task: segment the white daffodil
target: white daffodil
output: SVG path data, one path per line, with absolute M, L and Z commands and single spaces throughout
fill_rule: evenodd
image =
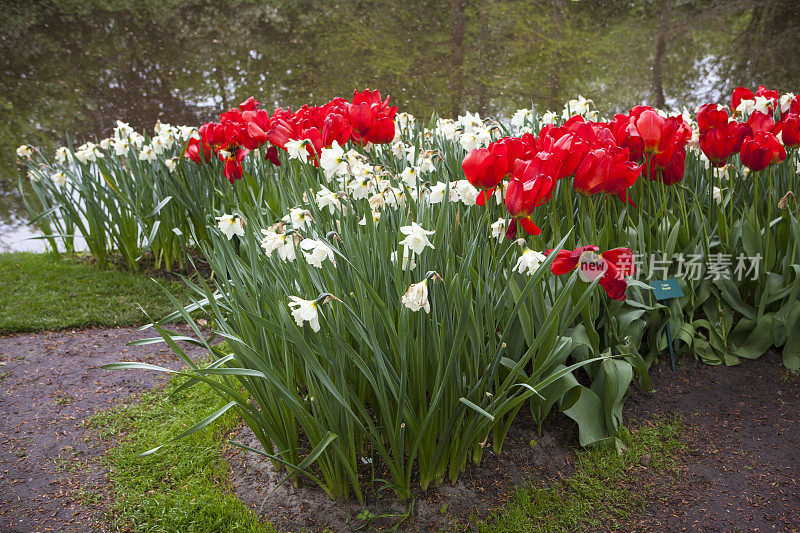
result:
M 357 160 L 350 164 L 349 167 L 350 173 L 355 180 L 369 180 L 375 177 L 375 168 L 371 165 L 361 160 Z M 346 172 L 339 175 L 342 176 L 346 176 Z
M 115 155 L 119 156 L 123 156 L 127 155 L 131 148 L 130 143 L 125 139 L 117 139 L 113 144 Z
M 62 146 L 56 150 L 55 155 L 55 159 L 57 163 L 63 165 L 67 162 L 71 155 L 67 147 Z
M 283 261 L 294 261 L 296 257 L 296 252 L 293 239 L 288 235 L 283 233 L 278 233 L 270 229 L 266 230 L 262 229 L 261 231 L 264 236 L 261 241 L 261 245 L 269 258 L 273 252 L 277 251 L 279 258 Z
M 405 158 L 406 149 L 406 145 L 401 141 L 400 142 L 396 142 L 391 145 L 391 152 L 395 159 L 401 160 Z
M 439 136 L 451 141 L 455 139 L 457 126 L 456 126 L 455 122 L 450 119 L 439 119 L 436 126 L 436 134 Z
M 127 139 L 134 131 L 132 127 L 128 124 L 124 122 L 118 120 L 114 129 L 114 134 L 117 138 L 122 139 Z
M 113 138 L 105 138 L 100 141 L 99 145 L 101 149 L 105 150 L 109 150 L 111 147 L 113 142 Z
M 103 158 L 104 156 L 97 146 L 93 143 L 84 143 L 75 153 L 75 158 L 80 162 L 84 164 L 97 161 L 98 158 Z
M 546 256 L 540 252 L 528 249 L 525 249 L 521 256 L 519 258 L 514 268 L 517 271 L 522 274 L 533 275 L 542 263 L 546 260 Z
M 322 268 L 323 263 L 326 258 L 329 259 L 334 266 L 336 265 L 335 256 L 333 250 L 326 244 L 322 241 L 306 238 L 301 241 L 300 246 L 303 252 L 304 257 L 308 263 L 317 268 Z
M 718 205 L 722 203 L 723 199 L 722 194 L 722 190 L 718 187 L 714 186 L 713 188 L 712 195 L 714 200 Z
M 128 137 L 128 140 L 130 144 L 138 149 L 141 149 L 144 143 L 144 136 L 137 132 L 133 131 Z
M 749 99 L 742 99 L 734 111 L 739 114 L 744 115 L 748 115 L 752 114 L 755 109 L 755 100 Z
M 337 208 L 342 204 L 337 194 L 322 185 L 320 190 L 316 192 L 315 197 L 316 204 L 321 211 L 327 208 L 332 215 Z
M 288 305 L 291 310 L 291 314 L 298 326 L 302 327 L 307 321 L 314 332 L 319 332 L 320 328 L 317 304 L 315 300 L 305 300 L 295 296 L 289 296 L 290 301 Z
M 334 140 L 331 147 L 322 149 L 320 159 L 320 166 L 323 170 L 326 177 L 329 181 L 335 176 L 342 176 L 347 173 L 348 165 L 343 149 L 339 146 L 338 142 Z
M 401 112 L 396 114 L 395 120 L 396 124 L 402 128 L 406 128 L 410 126 L 413 126 L 416 121 L 414 116 L 405 112 Z
M 171 158 L 164 161 L 167 168 L 170 173 L 174 171 L 177 167 L 177 163 L 176 158 Z
M 771 114 L 770 108 L 773 104 L 773 100 L 769 98 L 762 96 L 756 96 L 755 99 L 754 107 L 753 107 L 755 111 L 759 111 L 766 114 Z
M 549 110 L 543 114 L 540 118 L 540 124 L 542 125 L 555 124 L 558 115 L 554 112 Z
M 56 172 L 50 176 L 52 181 L 57 185 L 63 185 L 67 182 L 67 178 L 66 174 L 62 171 L 57 171 L 59 172 Z
M 492 237 L 496 238 L 501 242 L 505 236 L 506 232 L 506 220 L 503 218 L 499 218 L 498 220 L 491 224 Z
M 197 132 L 197 128 L 193 126 L 178 126 L 177 128 L 180 138 L 184 141 L 189 140 Z
M 235 214 L 226 214 L 215 218 L 219 229 L 230 241 L 235 234 L 240 237 L 244 236 L 244 228 L 243 230 L 244 221 L 241 217 Z
M 466 132 L 472 132 L 479 128 L 483 128 L 484 124 L 483 121 L 478 113 L 472 114 L 468 112 L 464 115 L 458 117 L 457 122 L 464 130 Z
M 458 195 L 459 200 L 468 206 L 472 206 L 476 205 L 480 191 L 467 180 L 458 180 L 455 185 L 455 189 Z
M 287 152 L 289 159 L 295 159 L 305 161 L 308 154 L 305 148 L 307 140 L 290 140 L 285 143 L 285 148 Z
M 351 148 L 351 149 L 347 151 L 344 155 L 346 159 L 348 165 L 352 166 L 358 163 L 363 163 L 365 159 L 364 155 L 355 150 Z
M 145 146 L 139 153 L 139 159 L 143 161 L 148 161 L 153 162 L 157 159 L 157 155 L 151 146 Z
M 416 263 L 414 259 L 414 255 L 409 253 L 408 247 L 403 247 L 403 258 L 401 267 L 404 271 L 405 269 L 412 270 L 416 267 Z M 398 256 L 398 251 L 393 251 L 390 257 L 391 261 L 396 263 Z
M 299 208 L 290 208 L 289 213 L 282 218 L 282 221 L 291 223 L 294 228 L 298 230 L 304 230 L 313 220 L 310 211 Z
M 418 172 L 421 174 L 428 174 L 435 171 L 436 169 L 433 159 L 431 155 L 427 155 L 420 160 L 418 168 Z
M 426 278 L 420 282 L 410 285 L 408 289 L 401 299 L 402 304 L 409 309 L 414 312 L 424 309 L 426 313 L 430 313 L 430 303 L 428 299 L 428 290 L 427 285 L 428 279 Z
M 400 177 L 401 181 L 410 187 L 416 187 L 419 174 L 419 169 L 415 167 L 407 167 L 401 172 Z
M 30 159 L 33 153 L 31 148 L 27 145 L 20 145 L 16 150 L 17 156 L 21 159 Z
M 445 193 L 447 190 L 447 184 L 444 182 L 438 182 L 430 188 L 429 202 L 432 204 L 437 204 L 442 202 L 444 198 Z
M 426 247 L 435 248 L 428 238 L 428 235 L 433 235 L 434 231 L 426 230 L 415 222 L 412 222 L 411 225 L 401 227 L 400 230 L 402 234 L 407 236 L 399 242 L 402 245 L 408 246 L 411 251 L 418 255 L 420 255 Z
M 791 103 L 794 99 L 796 95 L 792 93 L 788 93 L 781 95 L 779 101 L 780 111 L 782 114 L 790 111 Z
M 524 126 L 527 122 L 531 122 L 533 118 L 533 114 L 531 110 L 523 108 L 516 111 L 512 116 L 511 121 L 511 125 L 520 128 Z
M 354 179 L 346 186 L 354 199 L 361 199 L 368 198 L 373 190 L 375 189 L 373 180 L 369 179 Z
M 376 225 L 380 222 L 381 215 L 380 211 L 371 211 L 371 217 L 375 226 Z M 359 221 L 359 225 L 364 226 L 368 225 L 367 224 L 367 220 L 366 216 Z

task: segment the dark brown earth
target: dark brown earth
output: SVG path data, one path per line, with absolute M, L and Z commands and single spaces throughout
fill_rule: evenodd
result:
M 692 361 L 682 361 L 674 375 L 664 363 L 650 369 L 655 393 L 634 390 L 625 407 L 627 423 L 633 426 L 676 413 L 685 421 L 688 456 L 680 458 L 684 474 L 678 481 L 649 478 L 642 489 L 653 493 L 647 511 L 623 523 L 615 522 L 608 529 L 627 531 L 800 531 L 800 379 L 785 372 L 776 353 L 770 353 L 755 361 L 747 361 L 736 367 L 712 367 Z M 148 335 L 131 328 L 118 328 L 0 337 L 0 531 L 103 531 L 102 501 L 89 507 L 81 491 L 102 493 L 106 484 L 104 470 L 95 459 L 104 449 L 81 422 L 95 412 L 162 382 L 163 378 L 151 372 L 101 371 L 99 365 L 118 360 L 142 360 L 168 366 L 181 366 L 162 345 L 128 348 L 126 342 Z M 402 522 L 403 529 L 422 531 L 468 522 L 470 515 L 484 516 L 492 509 L 501 508 L 514 488 L 526 480 L 545 485 L 571 473 L 576 441 L 573 424 L 558 414 L 547 419 L 542 437 L 536 436 L 530 421 L 522 420 L 513 426 L 501 457 L 487 451 L 481 466 L 470 466 L 455 486 L 444 485 L 417 496 L 414 515 Z M 227 452 L 232 466 L 231 485 L 241 498 L 282 530 L 348 530 L 364 523 L 355 517 L 365 508 L 354 502 L 334 502 L 308 483 L 282 485 L 265 501 L 266 493 L 276 485 L 276 474 L 253 453 Z M 389 497 L 379 500 L 372 494 L 366 507 L 377 515 L 401 515 L 407 511 Z M 246 427 L 231 437 L 241 443 L 252 443 L 252 436 Z M 387 516 L 370 524 L 375 527 L 398 523 L 398 516 Z
M 0 532 L 65 531 L 101 531 L 107 529 L 102 522 L 102 503 L 88 504 L 83 496 L 89 493 L 102 494 L 106 482 L 104 469 L 94 460 L 105 449 L 81 423 L 98 410 L 110 407 L 116 402 L 163 383 L 166 378 L 155 372 L 101 370 L 100 365 L 123 360 L 140 361 L 175 368 L 182 366 L 165 345 L 157 344 L 135 347 L 125 346 L 128 341 L 155 336 L 153 331 L 139 332 L 134 328 L 115 328 L 18 335 L 0 337 Z

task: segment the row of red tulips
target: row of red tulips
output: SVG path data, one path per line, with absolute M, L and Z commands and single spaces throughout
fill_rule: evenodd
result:
M 242 162 L 249 152 L 270 143 L 266 156 L 273 164 L 278 165 L 277 148 L 286 150 L 286 142 L 304 140 L 309 160 L 317 164 L 323 147 L 330 148 L 336 141 L 340 146 L 351 140 L 357 143 L 390 143 L 395 135 L 394 118 L 398 108 L 389 105 L 389 97 L 382 101 L 380 92 L 367 90 L 360 92 L 355 92 L 351 103 L 340 96 L 321 106 L 303 106 L 293 112 L 289 109 L 278 108 L 270 115 L 264 109 L 258 109 L 259 102 L 251 97 L 234 109 L 221 114 L 219 123 L 205 123 L 198 129 L 198 138 L 191 139 L 186 150 L 186 156 L 199 164 L 217 157 L 224 163 L 224 174 L 231 182 L 242 177 Z

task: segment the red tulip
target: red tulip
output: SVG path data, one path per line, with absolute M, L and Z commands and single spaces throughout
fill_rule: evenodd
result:
M 725 108 L 717 104 L 709 103 L 700 107 L 697 112 L 697 119 L 698 127 L 701 133 L 711 128 L 716 128 L 723 127 L 729 122 L 729 117 Z
M 631 249 L 625 248 L 618 248 L 607 251 L 601 254 L 597 254 L 599 247 L 590 245 L 571 250 L 560 250 L 550 265 L 551 272 L 555 275 L 562 275 L 570 272 L 576 268 L 580 268 L 580 277 L 586 281 L 592 281 L 599 277 L 599 282 L 612 300 L 625 301 L 627 284 L 625 277 L 635 274 L 634 254 Z M 547 250 L 544 255 L 549 255 L 553 250 Z
M 276 146 L 272 146 L 267 149 L 265 156 L 266 159 L 276 166 L 280 166 L 280 161 L 277 150 Z
M 772 132 L 776 134 L 780 133 L 783 143 L 786 148 L 796 148 L 800 147 L 800 115 L 793 113 L 788 113 L 783 120 L 776 125 Z
M 774 125 L 774 121 L 772 116 L 759 111 L 753 111 L 747 121 L 748 127 L 749 125 L 753 133 L 760 131 L 771 131 Z
M 555 141 L 549 151 L 556 160 L 554 163 L 557 167 L 557 172 L 553 177 L 556 179 L 562 179 L 574 174 L 578 166 L 589 150 L 589 144 L 574 134 L 565 134 Z
M 741 159 L 743 164 L 753 171 L 760 171 L 775 163 L 779 163 L 785 159 L 787 155 L 784 147 L 772 133 L 764 131 L 759 131 L 751 138 L 745 139 L 741 147 Z
M 726 122 L 724 126 L 711 128 L 704 131 L 701 130 L 699 141 L 700 147 L 713 166 L 718 167 L 724 166 L 731 155 L 739 152 L 745 136 L 751 131 L 747 125 L 736 122 Z
M 646 109 L 636 117 L 632 117 L 630 121 L 631 135 L 634 136 L 638 135 L 641 138 L 645 153 L 659 153 L 664 150 L 665 145 L 673 135 L 675 127 L 675 121 L 669 122 L 655 111 L 651 109 Z
M 494 151 L 487 148 L 480 148 L 471 150 L 464 159 L 462 163 L 462 168 L 466 178 L 474 187 L 481 189 L 492 189 L 498 185 L 506 174 L 508 170 L 507 150 L 501 145 L 494 145 Z
M 541 229 L 534 224 L 530 216 L 534 208 L 547 202 L 551 198 L 555 182 L 543 169 L 548 164 L 546 158 L 537 157 L 526 163 L 519 161 L 505 191 L 505 205 L 510 215 L 515 219 L 509 226 L 506 237 L 513 238 L 516 234 L 516 219 L 520 223 L 525 231 L 530 234 L 537 235 L 541 233 Z
M 672 185 L 682 180 L 684 176 L 686 152 L 684 147 L 679 147 L 681 148 L 663 152 L 654 156 L 647 162 L 646 169 L 646 176 L 651 180 L 660 180 L 666 185 Z
M 260 103 L 252 96 L 246 100 L 239 105 L 239 109 L 243 112 L 250 111 L 254 111 Z
M 601 193 L 617 195 L 624 202 L 629 203 L 626 192 L 628 188 L 634 184 L 641 172 L 641 167 L 628 159 L 629 150 L 619 148 L 613 145 L 590 150 L 576 171 L 573 186 L 576 191 L 583 194 L 590 195 Z

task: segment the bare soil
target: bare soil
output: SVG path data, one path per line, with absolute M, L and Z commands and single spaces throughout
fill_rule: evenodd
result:
M 103 499 L 108 497 L 105 470 L 94 460 L 105 449 L 81 423 L 94 413 L 163 383 L 166 379 L 158 373 L 139 371 L 109 371 L 101 369 L 100 365 L 123 360 L 147 362 L 173 368 L 180 368 L 183 364 L 162 344 L 133 347 L 125 346 L 129 341 L 155 336 L 155 331 L 140 332 L 135 328 L 113 328 L 27 334 L 0 337 L 0 532 L 64 531 L 102 531 L 107 529 L 102 520 Z M 90 505 L 87 494 L 102 495 Z

